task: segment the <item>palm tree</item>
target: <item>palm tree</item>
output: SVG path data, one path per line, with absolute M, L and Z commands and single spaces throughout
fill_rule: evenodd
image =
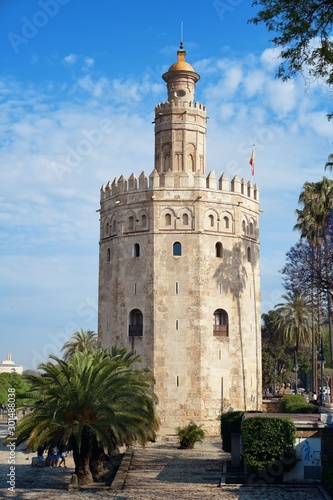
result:
M 134 439 L 143 444 L 148 440 L 154 438 L 158 426 L 155 414 L 156 396 L 151 388 L 153 381 L 150 371 L 146 369 L 134 369 L 123 361 L 120 355 L 113 357 L 101 348 L 91 352 L 75 352 L 67 362 L 54 356 L 49 357 L 53 360 L 39 366 L 43 374 L 28 376 L 33 388 L 28 396 L 33 399 L 33 411 L 25 416 L 18 424 L 15 437 L 17 445 L 27 439 L 27 447 L 36 448 L 43 443 L 60 444 L 72 450 L 75 463 L 75 471 L 81 485 L 93 481 L 90 465 L 94 447 L 113 449 L 121 444 L 130 444 Z
M 322 286 L 323 282 L 327 281 L 328 269 L 330 258 L 324 258 L 329 255 L 328 248 L 330 244 L 327 240 L 329 217 L 333 212 L 333 181 L 323 177 L 322 181 L 315 183 L 306 182 L 300 195 L 299 199 L 299 203 L 303 204 L 303 210 L 295 210 L 298 216 L 297 223 L 294 228 L 300 230 L 301 234 L 301 238 L 306 238 L 313 248 L 313 276 L 312 297 L 317 296 L 317 323 L 319 329 L 321 322 L 320 316 L 321 306 L 321 294 L 326 295 L 327 309 L 328 313 L 330 337 L 331 363 L 333 364 L 333 333 L 331 317 L 332 315 L 332 308 L 330 290 L 324 290 Z M 314 322 L 314 313 L 313 315 L 312 357 L 313 373 L 313 390 L 316 386 L 316 352 Z M 329 161 L 324 168 L 332 168 Z
M 73 354 L 78 351 L 87 353 L 98 348 L 98 341 L 97 334 L 90 330 L 85 330 L 81 329 L 73 333 L 70 340 L 65 343 L 62 348 L 62 351 L 64 351 L 63 360 L 68 361 Z
M 281 297 L 286 301 L 277 305 L 275 309 L 277 314 L 275 319 L 275 323 L 279 333 L 279 343 L 293 346 L 297 356 L 300 346 L 305 346 L 310 344 L 311 336 L 311 306 L 308 300 L 304 296 L 291 292 L 289 292 Z
M 328 160 L 325 165 L 325 170 L 329 170 L 332 171 L 333 167 L 333 154 L 331 154 L 328 156 Z

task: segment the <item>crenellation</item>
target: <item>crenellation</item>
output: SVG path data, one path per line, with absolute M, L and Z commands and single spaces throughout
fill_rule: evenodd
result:
M 241 180 L 241 194 L 246 195 L 247 193 L 247 182 L 243 177 Z
M 253 187 L 251 181 L 248 181 L 247 184 L 247 191 L 246 193 L 248 198 L 253 198 Z
M 216 189 L 217 187 L 217 179 L 214 171 L 211 171 L 208 175 L 206 179 L 206 187 L 209 189 Z
M 253 189 L 253 193 L 254 201 L 255 199 L 258 203 L 259 201 L 259 189 L 257 185 L 258 184 L 254 184 Z
M 112 181 L 112 186 L 111 193 L 112 191 L 112 196 L 116 195 L 118 192 L 118 178 L 114 178 L 113 183 Z
M 224 191 L 230 191 L 231 187 L 230 185 L 230 181 L 228 175 L 225 173 L 223 173 L 219 179 L 219 190 Z
M 233 179 L 231 181 L 231 190 L 236 193 L 242 194 L 241 185 L 241 181 L 237 175 L 235 175 Z
M 198 171 L 195 173 L 194 180 L 194 187 L 197 189 L 201 189 L 206 188 L 206 175 Z
M 129 177 L 128 182 L 128 191 L 138 190 L 136 189 L 138 189 L 137 180 L 137 179 L 133 172 Z
M 148 189 L 148 178 L 145 173 L 143 170 L 139 177 L 139 190 L 144 190 Z
M 151 191 L 162 189 L 175 189 L 204 191 L 208 194 L 212 190 L 211 196 L 214 192 L 218 193 L 235 193 L 240 195 L 245 199 L 254 200 L 257 204 L 259 201 L 259 190 L 257 185 L 252 185 L 252 181 L 246 181 L 243 177 L 241 181 L 237 175 L 230 181 L 227 174 L 223 173 L 218 180 L 213 169 L 207 176 L 198 171 L 196 173 L 188 172 L 175 172 L 170 169 L 166 172 L 158 173 L 155 168 L 148 177 L 143 170 L 138 179 L 133 172 L 127 180 L 122 174 L 119 178 L 114 178 L 113 182 L 109 181 L 101 186 L 100 197 L 102 201 L 121 195 L 121 194 Z
M 122 174 L 118 180 L 118 193 L 123 193 L 127 191 L 128 183 L 127 185 L 127 180 Z
M 155 108 L 155 112 L 157 113 L 163 110 L 171 110 L 175 107 L 186 107 L 191 108 L 205 112 L 206 112 L 206 106 L 200 102 L 191 100 L 187 101 L 181 100 L 183 101 L 173 101 L 169 102 L 169 101 L 162 102 L 156 105 Z

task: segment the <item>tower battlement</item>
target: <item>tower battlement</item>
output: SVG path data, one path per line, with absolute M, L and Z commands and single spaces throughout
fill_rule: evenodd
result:
M 165 110 L 175 108 L 182 108 L 186 107 L 198 110 L 206 111 L 206 106 L 203 104 L 197 101 L 196 101 L 174 100 L 170 102 L 168 101 L 157 104 L 155 108 L 155 112 L 157 112 L 161 110 Z
M 236 174 L 230 181 L 227 174 L 223 173 L 218 180 L 213 170 L 206 176 L 200 173 L 195 174 L 183 172 L 174 172 L 170 171 L 163 173 L 158 173 L 155 168 L 148 177 L 143 170 L 138 179 L 133 172 L 127 180 L 122 174 L 119 178 L 115 178 L 112 183 L 110 181 L 102 186 L 100 196 L 101 202 L 111 199 L 125 193 L 141 192 L 158 190 L 159 188 L 166 189 L 175 189 L 206 190 L 227 193 L 234 193 L 259 203 L 259 190 L 256 184 L 252 185 L 251 181 L 246 181 L 244 178 L 240 179 Z

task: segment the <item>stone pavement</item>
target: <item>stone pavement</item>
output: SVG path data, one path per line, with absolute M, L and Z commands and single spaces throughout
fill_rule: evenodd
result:
M 104 500 L 108 499 L 119 500 L 204 500 L 208 499 L 239 500 L 261 499 L 276 500 L 314 500 L 328 498 L 320 487 L 314 486 L 306 486 L 294 487 L 288 486 L 274 487 L 263 485 L 250 486 L 242 485 L 226 485 L 218 486 L 221 480 L 222 462 L 228 455 L 222 452 L 220 439 L 206 439 L 204 443 L 196 445 L 193 450 L 178 450 L 176 441 L 149 443 L 146 448 L 134 447 L 133 458 L 126 477 L 124 477 L 124 488 L 118 491 L 104 490 L 83 490 L 71 492 L 65 491 L 74 470 L 70 457 L 67 469 L 57 468 L 49 468 L 39 469 L 30 465 L 33 454 L 25 453 L 18 449 L 16 453 L 16 478 L 17 486 L 14 494 L 8 492 L 6 482 L 8 452 L 3 446 L 0 450 L 0 498 L 13 498 L 17 500 L 45 500 L 49 498 L 55 498 L 59 500 L 72 500 L 77 498 L 81 500 Z

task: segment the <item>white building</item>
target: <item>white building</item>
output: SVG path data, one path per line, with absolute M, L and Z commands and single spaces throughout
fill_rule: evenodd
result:
M 23 370 L 23 366 L 18 366 L 11 360 L 12 356 L 9 352 L 6 359 L 0 362 L 0 373 L 17 373 L 22 376 Z

